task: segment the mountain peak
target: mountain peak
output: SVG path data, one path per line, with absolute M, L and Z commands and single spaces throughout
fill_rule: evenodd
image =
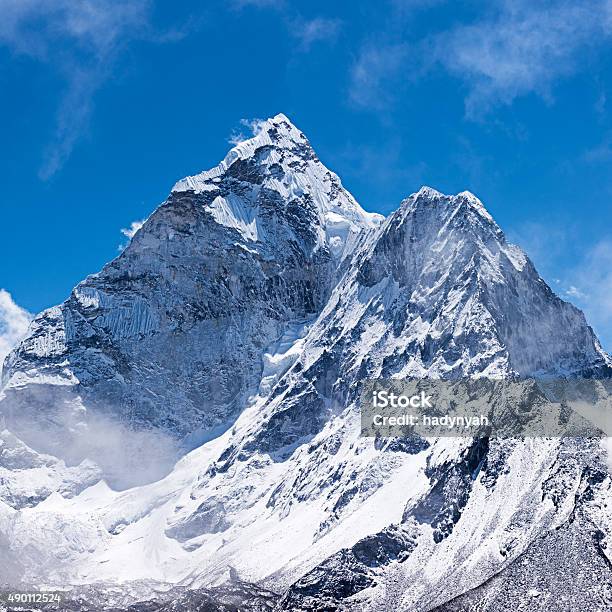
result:
M 459 193 L 456 197 L 461 198 L 468 202 L 469 206 L 475 210 L 480 214 L 489 220 L 493 221 L 492 217 L 485 207 L 481 200 L 479 198 L 469 191 L 465 190 L 465 191 Z
M 282 113 L 278 113 L 278 114 L 262 122 L 262 125 L 265 124 L 269 125 L 284 132 L 294 135 L 298 139 L 305 139 L 304 135 L 286 115 Z
M 419 198 L 419 197 L 430 198 L 443 197 L 445 195 L 435 189 L 425 185 L 420 188 L 418 192 L 413 193 L 410 197 Z
M 300 146 L 309 145 L 308 141 L 305 136 L 285 114 L 281 113 L 262 121 L 257 120 L 253 124 L 254 135 L 250 138 L 238 144 L 238 148 L 244 143 L 253 141 L 258 144 L 263 140 L 270 140 L 270 143 L 266 142 L 264 144 L 273 144 L 282 148 L 292 148 L 296 146 Z
M 402 204 L 412 209 L 420 203 L 426 202 L 428 203 L 433 201 L 437 203 L 439 201 L 454 208 L 466 204 L 468 209 L 472 210 L 488 221 L 495 223 L 494 219 L 487 210 L 480 199 L 471 192 L 466 190 L 455 195 L 448 195 L 428 186 L 422 186 L 418 191 L 410 195 Z
M 303 229 L 309 226 L 316 235 L 313 244 L 328 243 L 334 257 L 341 257 L 344 249 L 361 230 L 373 228 L 380 223 L 382 216 L 364 211 L 342 184 L 339 178 L 319 160 L 306 137 L 284 114 L 280 113 L 264 121 L 257 121 L 253 126 L 254 136 L 237 143 L 217 166 L 194 176 L 186 177 L 175 184 L 173 192 L 192 192 L 205 195 L 206 209 L 220 224 L 235 228 L 249 240 L 258 240 L 265 223 L 259 215 L 262 202 L 268 207 L 278 208 L 278 202 L 290 203 L 295 210 L 284 216 L 290 226 L 300 215 Z
M 226 172 L 229 167 L 237 161 L 252 158 L 256 151 L 268 145 L 278 149 L 292 151 L 301 150 L 302 154 L 309 157 L 315 155 L 306 137 L 282 112 L 263 121 L 255 121 L 253 124 L 254 136 L 237 143 L 227 154 L 221 163 L 209 170 L 204 171 L 196 175 L 187 177 L 178 181 L 173 188 L 172 192 L 187 191 L 193 191 L 198 192 L 210 190 L 209 181 L 216 179 Z

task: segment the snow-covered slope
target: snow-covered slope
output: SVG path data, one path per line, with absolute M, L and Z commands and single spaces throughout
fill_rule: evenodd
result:
M 588 440 L 371 439 L 360 437 L 359 396 L 363 380 L 375 377 L 422 377 L 611 376 L 612 364 L 579 310 L 555 296 L 520 248 L 510 245 L 480 201 L 468 192 L 448 197 L 426 187 L 409 197 L 385 220 L 365 212 L 317 158 L 304 136 L 281 114 L 265 122 L 256 136 L 234 148 L 217 168 L 180 181 L 116 260 L 77 286 L 65 304 L 38 315 L 21 345 L 7 358 L 1 408 L 8 428 L 0 454 L 0 546 L 0 580 L 65 586 L 92 585 L 109 593 L 121 583 L 121 601 L 154 599 L 156 592 L 188 587 L 194 597 L 208 597 L 211 585 L 259 585 L 269 589 L 260 600 L 291 610 L 349 609 L 398 610 L 462 609 L 463 602 L 476 603 L 491 611 L 543 601 L 551 609 L 556 567 L 568 573 L 577 562 L 538 557 L 540 546 L 581 546 L 603 585 L 593 589 L 593 602 L 606 596 L 605 581 L 610 581 L 611 482 L 600 445 Z M 165 464 L 126 484 L 112 459 L 121 447 L 164 449 L 165 461 L 136 453 L 137 461 Z M 89 440 L 96 429 L 113 450 L 110 458 Z M 506 587 L 496 575 L 517 577 Z M 536 566 L 521 570 L 522 558 Z M 590 600 L 584 610 L 599 609 Z

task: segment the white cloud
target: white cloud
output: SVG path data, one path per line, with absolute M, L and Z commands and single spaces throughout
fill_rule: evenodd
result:
M 594 56 L 589 54 L 612 42 L 612 0 L 544 0 L 540 3 L 529 0 L 506 0 L 485 4 L 472 20 L 454 24 L 433 34 L 419 36 L 417 32 L 408 39 L 406 25 L 416 13 L 432 8 L 441 3 L 436 0 L 393 0 L 386 31 L 376 33 L 363 45 L 350 73 L 350 99 L 358 105 L 384 111 L 393 102 L 393 91 L 409 80 L 437 66 L 441 66 L 466 84 L 466 116 L 477 120 L 498 104 L 510 104 L 517 98 L 533 93 L 551 101 L 554 84 L 560 79 L 574 74 Z M 605 107 L 605 95 L 596 102 L 597 109 Z
M 234 146 L 239 144 L 245 140 L 245 137 L 242 131 L 238 130 L 233 130 L 229 137 L 228 138 L 228 143 Z
M 142 227 L 146 220 L 139 220 L 137 221 L 133 221 L 128 228 L 122 228 L 120 231 L 124 236 L 128 238 L 128 242 L 124 243 L 120 243 L 118 246 L 118 251 L 123 251 L 126 247 L 129 242 L 140 228 Z
M 358 57 L 351 70 L 349 95 L 352 102 L 359 106 L 381 110 L 388 106 L 392 99 L 392 95 L 388 87 L 390 82 L 395 79 L 405 67 L 405 62 L 408 56 L 408 46 L 402 43 L 388 45 L 370 44 L 362 48 Z
M 0 373 L 5 358 L 13 347 L 22 339 L 26 332 L 32 317 L 27 311 L 17 305 L 13 300 L 9 292 L 0 288 Z
M 233 0 L 232 4 L 235 9 L 242 9 L 249 7 L 260 9 L 272 9 L 280 16 L 290 35 L 298 41 L 298 50 L 304 52 L 308 51 L 314 43 L 336 39 L 342 23 L 340 19 L 317 16 L 309 19 L 305 18 L 289 4 L 283 0 Z
M 437 36 L 435 44 L 435 56 L 446 68 L 466 82 L 469 89 L 466 101 L 467 116 L 475 117 L 497 103 L 510 104 L 518 97 L 531 93 L 549 98 L 555 81 L 576 71 L 580 66 L 580 52 L 602 43 L 612 34 L 609 4 L 607 0 L 588 0 L 578 3 L 568 0 L 557 0 L 540 3 L 523 0 L 505 0 L 491 14 L 471 24 L 458 26 Z
M 52 0 L 0 0 L 0 45 L 7 46 L 15 55 L 24 55 L 52 66 L 65 82 L 65 90 L 57 111 L 55 133 L 45 152 L 39 175 L 44 181 L 54 175 L 66 161 L 89 122 L 93 106 L 93 96 L 110 75 L 117 57 L 130 41 L 140 38 L 154 39 L 150 21 L 150 2 L 146 0 Z M 157 41 L 174 40 L 177 36 L 157 36 Z
M 601 337 L 604 346 L 608 351 L 612 350 L 612 239 L 607 239 L 599 242 L 587 253 L 583 261 L 570 272 L 571 279 L 575 279 L 567 294 L 574 288 L 577 292 L 572 296 L 580 307 L 584 310 L 588 320 L 593 326 L 595 330 Z
M 308 51 L 313 43 L 328 40 L 332 40 L 336 38 L 341 26 L 341 21 L 338 19 L 330 19 L 321 17 L 317 17 L 311 20 L 300 18 L 293 20 L 290 26 L 290 34 L 299 41 L 301 50 Z
M 240 120 L 240 127 L 233 130 L 228 140 L 229 143 L 235 146 L 247 139 L 258 134 L 262 128 L 264 120 L 258 118 L 250 119 L 243 119 Z
M 123 235 L 130 239 L 134 236 L 139 229 L 143 226 L 145 220 L 140 220 L 138 221 L 133 221 L 129 228 L 123 228 L 120 230 Z
M 565 290 L 565 294 L 569 297 L 577 298 L 582 300 L 587 299 L 588 295 L 583 292 L 579 289 L 573 285 L 571 285 Z
M 608 162 L 612 157 L 612 133 L 608 131 L 609 132 L 604 133 L 599 143 L 595 146 L 584 152 L 583 159 L 588 162 Z

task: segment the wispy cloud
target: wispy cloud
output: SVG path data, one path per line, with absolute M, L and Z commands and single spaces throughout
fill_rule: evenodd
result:
M 265 121 L 259 118 L 249 119 L 244 118 L 240 120 L 240 126 L 233 130 L 228 140 L 229 143 L 233 145 L 237 145 L 249 138 L 258 134 L 264 122 Z
M 389 0 L 384 11 L 379 12 L 382 17 L 382 22 L 372 29 L 358 47 L 354 60 L 349 70 L 348 91 L 350 101 L 355 106 L 380 112 L 385 112 L 393 107 L 397 94 L 409 81 L 414 80 L 426 73 L 431 65 L 431 49 L 426 37 L 420 36 L 418 32 L 411 33 L 410 25 L 416 17 L 440 4 L 444 4 L 448 0 Z
M 0 44 L 10 49 L 14 54 L 27 56 L 51 66 L 65 82 L 64 94 L 57 111 L 55 133 L 45 152 L 39 175 L 44 181 L 53 176 L 67 160 L 79 138 L 87 127 L 92 113 L 94 94 L 109 77 L 119 55 L 132 40 L 143 39 L 163 41 L 177 39 L 176 33 L 155 35 L 150 20 L 151 7 L 148 0 L 53 0 L 0 0 Z
M 243 132 L 240 130 L 233 129 L 231 133 L 227 140 L 229 144 L 233 145 L 234 146 L 239 144 L 245 140 L 245 136 Z
M 603 136 L 599 143 L 585 152 L 583 156 L 584 161 L 589 162 L 608 162 L 612 157 L 612 133 L 607 131 Z
M 312 19 L 305 19 L 300 16 L 290 21 L 289 30 L 290 34 L 298 41 L 302 51 L 308 51 L 314 43 L 333 40 L 337 37 L 341 27 L 342 22 L 338 19 L 333 19 L 321 17 L 316 17 Z
M 288 32 L 298 42 L 297 51 L 308 52 L 314 43 L 328 41 L 332 41 L 337 37 L 342 25 L 341 19 L 318 16 L 311 18 L 306 18 L 291 5 L 283 0 L 233 0 L 232 5 L 237 10 L 251 7 L 258 9 L 272 9 L 280 16 L 286 27 Z
M 605 0 L 588 0 L 578 3 L 568 0 L 557 0 L 540 3 L 523 0 L 506 0 L 488 15 L 470 24 L 457 26 L 435 38 L 435 56 L 446 68 L 464 81 L 468 87 L 466 102 L 466 112 L 469 117 L 476 118 L 498 104 L 510 104 L 518 97 L 532 93 L 550 99 L 553 85 L 558 79 L 573 73 L 580 67 L 581 52 L 608 41 L 612 32 L 609 3 Z
M 392 0 L 388 31 L 374 31 L 364 41 L 350 70 L 350 98 L 357 105 L 379 111 L 388 109 L 394 101 L 393 93 L 416 74 L 421 74 L 440 66 L 464 83 L 466 90 L 465 103 L 466 117 L 479 121 L 498 105 L 510 105 L 519 97 L 534 93 L 548 101 L 553 100 L 554 86 L 560 79 L 570 76 L 580 70 L 593 53 L 612 43 L 612 2 L 608 0 L 585 0 L 579 3 L 572 0 L 545 0 L 539 3 L 528 0 L 504 0 L 486 5 L 474 18 L 422 35 L 405 26 L 417 12 L 432 9 L 438 4 L 437 0 Z M 605 108 L 605 95 L 596 102 L 596 108 Z
M 392 89 L 389 84 L 398 78 L 405 68 L 409 52 L 408 44 L 403 43 L 384 45 L 371 43 L 362 48 L 356 61 L 351 68 L 349 92 L 350 99 L 355 105 L 380 110 L 386 108 L 391 102 L 393 98 Z
M 598 96 L 594 104 L 594 108 L 596 113 L 601 116 L 603 116 L 606 114 L 607 100 L 606 92 L 600 91 Z
M 29 312 L 17 305 L 12 298 L 9 292 L 0 288 L 0 373 L 1 373 L 4 360 L 10 351 L 22 338 L 25 334 L 32 317 Z
M 138 220 L 132 222 L 128 228 L 123 228 L 119 231 L 130 241 L 137 232 L 144 224 L 146 220 Z M 118 250 L 121 251 L 127 246 L 127 243 L 122 243 L 118 246 Z
M 132 222 L 129 228 L 122 228 L 121 233 L 130 239 L 135 235 L 138 230 L 142 227 L 145 221 L 143 220 L 140 220 Z
M 584 310 L 588 320 L 600 335 L 605 347 L 610 351 L 612 347 L 612 239 L 606 239 L 597 243 L 585 255 L 584 259 L 575 266 L 567 275 L 575 282 L 564 292 Z
M 565 295 L 566 295 L 571 298 L 575 298 L 581 300 L 587 299 L 589 297 L 588 296 L 576 287 L 574 285 L 570 285 L 565 291 Z

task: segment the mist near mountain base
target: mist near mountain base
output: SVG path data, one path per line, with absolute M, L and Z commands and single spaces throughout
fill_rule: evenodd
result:
M 180 455 L 180 441 L 159 430 L 149 429 L 135 429 L 126 422 L 122 422 L 98 409 L 90 409 L 77 399 L 47 408 L 44 420 L 34 418 L 36 413 L 30 418 L 27 410 L 19 415 L 4 415 L 5 426 L 34 451 L 54 456 L 64 461 L 67 466 L 73 466 L 89 460 L 98 466 L 104 479 L 112 489 L 121 490 L 158 481 L 170 472 Z

